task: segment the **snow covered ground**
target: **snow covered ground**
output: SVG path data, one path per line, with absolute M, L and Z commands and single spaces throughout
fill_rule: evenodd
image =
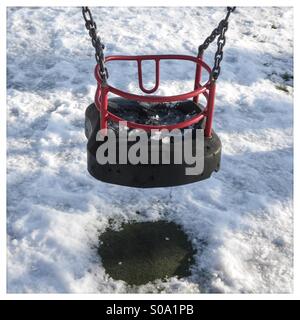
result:
M 84 134 L 84 108 L 92 102 L 95 89 L 95 81 L 93 77 L 94 52 L 84 26 L 80 8 L 54 8 L 9 8 L 7 23 L 7 66 L 8 70 L 7 93 L 7 143 L 8 211 L 7 215 L 8 251 L 8 292 L 126 293 L 130 292 L 201 293 L 242 293 L 293 292 L 293 197 L 292 193 L 293 177 L 293 13 L 291 8 L 238 8 L 232 17 L 218 86 L 214 127 L 223 142 L 222 169 L 206 181 L 181 187 L 145 190 L 108 185 L 97 181 L 89 175 L 86 169 L 86 140 Z M 113 280 L 106 274 L 96 250 L 99 233 L 103 232 L 111 219 L 120 224 L 125 221 L 150 221 L 166 219 L 180 224 L 198 249 L 195 266 L 190 277 L 183 279 L 174 278 L 133 288 L 120 281 Z M 106 54 L 144 54 L 167 53 L 196 54 L 198 46 L 224 16 L 224 8 L 106 8 L 93 8 L 93 14 L 106 46 Z M 161 94 L 173 94 L 186 91 L 191 88 L 193 73 L 192 65 L 188 63 L 173 65 L 166 63 L 163 67 Z M 121 63 L 114 66 L 109 64 L 110 82 L 122 89 L 137 90 L 136 67 Z M 144 66 L 146 84 L 153 84 L 153 65 L 149 64 Z M 215 45 L 207 49 L 206 60 L 211 64 Z

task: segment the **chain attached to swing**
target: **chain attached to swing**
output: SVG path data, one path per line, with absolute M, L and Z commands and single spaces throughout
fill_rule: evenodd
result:
M 99 63 L 99 74 L 103 84 L 105 84 L 107 80 L 108 76 L 108 72 L 106 67 L 105 66 L 104 51 L 103 51 L 105 47 L 97 33 L 97 26 L 94 20 L 93 19 L 90 9 L 87 7 L 82 7 L 82 12 L 85 23 L 86 28 L 89 32 L 89 34 L 91 38 L 92 44 L 95 49 L 95 58 L 97 62 L 98 65 Z
M 228 28 L 228 20 L 231 13 L 235 11 L 236 7 L 227 7 L 227 13 L 224 19 L 222 19 L 216 28 L 212 32 L 198 48 L 198 57 L 202 57 L 203 53 L 208 47 L 216 38 L 218 35 L 217 44 L 217 50 L 214 57 L 214 66 L 213 66 L 210 79 L 215 82 L 218 78 L 220 74 L 221 69 L 220 64 L 223 58 L 223 49 L 225 45 L 226 41 L 225 34 Z M 93 19 L 90 9 L 87 7 L 82 7 L 82 12 L 85 22 L 86 29 L 87 29 L 92 40 L 92 44 L 95 49 L 95 56 L 96 60 L 99 65 L 99 74 L 103 84 L 105 85 L 107 81 L 108 76 L 108 72 L 105 66 L 104 51 L 103 51 L 105 47 L 100 38 L 97 34 L 97 26 Z
M 203 43 L 199 46 L 198 51 L 198 57 L 202 57 L 202 56 L 204 52 L 208 47 L 215 39 L 218 35 L 219 36 L 217 40 L 217 50 L 214 57 L 214 65 L 211 74 L 211 81 L 215 81 L 218 79 L 221 69 L 220 64 L 223 58 L 223 49 L 225 45 L 226 41 L 225 34 L 228 28 L 228 20 L 230 16 L 231 13 L 235 11 L 236 7 L 227 7 L 227 13 L 224 19 L 221 20 L 217 27 L 212 31 L 211 35 L 207 37 Z

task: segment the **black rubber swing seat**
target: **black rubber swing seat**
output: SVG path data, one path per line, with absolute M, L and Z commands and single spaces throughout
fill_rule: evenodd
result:
M 104 164 L 98 164 L 96 157 L 97 148 L 104 142 L 96 141 L 96 136 L 99 129 L 100 117 L 100 113 L 94 103 L 86 108 L 85 117 L 85 134 L 88 140 L 87 147 L 87 164 L 89 173 L 95 178 L 104 182 L 114 184 L 133 187 L 147 188 L 176 186 L 200 181 L 209 178 L 213 172 L 219 170 L 221 157 L 221 141 L 213 130 L 211 138 L 204 138 L 204 169 L 202 173 L 198 175 L 186 175 L 186 168 L 193 167 L 193 165 L 186 164 L 183 158 L 183 164 L 178 164 L 174 163 L 172 155 L 170 156 L 171 164 L 165 164 L 161 163 L 155 164 L 112 164 L 108 163 Z M 111 98 L 108 102 L 108 111 L 128 121 L 133 121 L 143 124 L 160 124 L 155 122 L 164 119 L 168 119 L 168 124 L 176 123 L 182 121 L 184 118 L 192 116 L 202 111 L 203 107 L 190 100 L 169 104 L 156 104 L 152 103 L 149 107 L 142 103 L 122 98 Z M 206 120 L 202 120 L 192 126 L 192 130 L 197 129 L 204 128 Z M 114 130 L 118 137 L 118 123 L 108 121 L 108 127 Z M 193 141 L 192 148 L 194 153 L 196 147 L 194 142 L 195 138 L 193 134 Z M 173 140 L 170 138 L 170 149 L 172 153 Z M 129 150 L 133 142 L 128 141 L 127 147 Z M 150 137 L 149 135 L 148 143 L 150 151 Z M 158 151 L 161 152 L 161 145 Z
M 88 7 L 82 7 L 82 13 L 94 47 L 96 52 L 95 56 L 97 61 L 94 72 L 97 83 L 97 87 L 95 95 L 95 104 L 91 104 L 86 110 L 85 117 L 85 133 L 88 140 L 87 147 L 87 161 L 89 173 L 97 179 L 108 183 L 133 187 L 139 187 L 146 188 L 176 186 L 196 182 L 209 178 L 213 172 L 219 170 L 221 157 L 221 142 L 212 128 L 216 90 L 216 83 L 221 69 L 220 64 L 223 57 L 223 50 L 225 43 L 225 34 L 228 28 L 228 19 L 236 7 L 227 7 L 226 16 L 220 21 L 218 25 L 199 47 L 197 56 L 178 54 L 132 55 L 112 55 L 104 57 L 104 45 L 96 31 L 96 25 L 93 20 L 91 12 Z M 159 89 L 160 81 L 160 65 L 164 60 L 185 61 L 195 64 L 195 73 L 193 89 L 183 93 L 174 95 L 151 95 Z M 133 62 L 137 63 L 137 73 L 139 89 L 147 95 L 140 95 L 118 89 L 108 83 L 108 70 L 105 65 L 114 61 Z M 137 147 L 138 141 L 127 141 L 127 147 L 123 143 L 123 130 L 117 125 L 126 120 L 128 127 L 147 131 L 148 135 L 141 135 L 144 144 Z M 155 65 L 155 82 L 153 88 L 145 88 L 143 81 L 143 61 L 152 61 Z M 105 162 L 106 155 L 102 153 L 108 143 L 102 139 L 97 141 L 96 137 L 117 139 L 113 155 L 116 159 L 116 163 Z M 216 34 L 220 35 L 217 39 L 217 48 L 212 69 L 203 59 L 204 52 L 215 39 Z M 135 160 L 136 164 L 131 163 L 123 164 L 126 159 L 121 151 L 127 148 L 127 157 L 131 159 L 132 151 L 137 150 Z M 170 129 L 169 139 L 157 139 L 150 133 L 153 129 L 159 131 L 159 138 L 164 137 L 164 129 Z M 138 151 L 143 148 L 148 150 L 148 161 L 150 156 L 150 162 L 146 164 L 146 153 L 141 155 L 143 163 L 138 162 Z M 199 143 L 197 129 L 204 129 L 204 146 L 201 139 Z M 194 173 L 200 167 L 190 159 L 198 161 L 200 157 L 202 173 Z M 172 128 L 181 130 L 183 139 L 179 139 L 178 131 L 174 134 Z M 207 102 L 205 107 L 198 103 L 200 96 Z M 185 126 L 189 126 L 192 130 L 192 134 L 183 131 Z M 170 156 L 171 163 L 165 163 L 165 155 Z M 207 73 L 207 81 L 201 81 L 206 78 L 202 76 L 203 71 Z M 114 94 L 117 98 L 109 99 L 109 94 Z M 204 148 L 204 152 L 198 155 L 199 148 Z M 180 142 L 184 144 L 183 148 L 177 148 Z M 116 132 L 114 136 L 108 129 L 112 129 Z M 170 153 L 166 154 L 166 147 L 170 149 Z M 97 136 L 101 127 L 101 137 Z M 151 145 L 155 144 L 154 153 Z M 156 160 L 153 164 L 153 153 Z M 193 173 L 188 169 L 194 168 Z M 119 157 L 123 161 L 118 161 Z M 146 107 L 145 102 L 149 103 Z

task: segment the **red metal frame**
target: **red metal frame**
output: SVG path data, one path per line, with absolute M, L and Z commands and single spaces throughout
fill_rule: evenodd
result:
M 143 129 L 149 131 L 152 129 L 160 130 L 165 129 L 171 130 L 177 128 L 179 129 L 187 127 L 198 122 L 204 118 L 206 118 L 204 133 L 205 137 L 210 137 L 211 135 L 214 107 L 215 90 L 216 88 L 215 83 L 209 80 L 203 85 L 200 84 L 203 67 L 210 75 L 211 69 L 202 59 L 202 57 L 196 57 L 184 55 L 144 55 L 142 56 L 108 56 L 105 60 L 106 62 L 113 61 L 137 61 L 138 73 L 138 81 L 140 89 L 148 95 L 138 95 L 129 93 L 118 89 L 111 86 L 106 83 L 102 83 L 99 73 L 99 65 L 96 65 L 95 70 L 95 75 L 97 82 L 97 88 L 95 96 L 95 103 L 101 114 L 101 118 L 100 129 L 107 130 L 107 123 L 109 119 L 117 122 L 126 121 L 128 127 L 130 128 Z M 108 111 L 108 96 L 109 92 L 113 93 L 126 99 L 143 102 L 156 103 L 182 101 L 192 98 L 195 103 L 197 103 L 199 99 L 199 95 L 203 94 L 206 99 L 207 103 L 202 113 L 200 113 L 193 117 L 185 121 L 170 125 L 146 125 L 133 122 L 129 122 L 115 115 Z M 182 60 L 191 61 L 196 64 L 194 90 L 186 93 L 172 96 L 165 96 L 149 95 L 157 90 L 160 82 L 160 60 Z M 147 60 L 155 60 L 155 70 L 156 68 L 155 84 L 152 89 L 146 89 L 143 84 L 142 71 L 142 61 Z

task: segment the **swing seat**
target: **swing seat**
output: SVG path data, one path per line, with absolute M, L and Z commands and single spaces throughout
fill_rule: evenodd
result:
M 228 28 L 228 20 L 231 13 L 235 11 L 235 7 L 227 7 L 226 15 L 212 32 L 198 48 L 198 53 L 197 57 L 185 55 L 149 55 L 127 56 L 112 56 L 104 57 L 104 45 L 97 33 L 96 24 L 88 7 L 82 7 L 82 12 L 86 28 L 89 32 L 95 52 L 97 64 L 95 68 L 95 77 L 97 81 L 97 88 L 95 96 L 95 102 L 86 109 L 85 122 L 85 133 L 88 140 L 87 148 L 88 160 L 88 171 L 95 178 L 105 182 L 133 187 L 161 187 L 181 185 L 206 179 L 210 177 L 213 171 L 218 171 L 220 166 L 221 152 L 221 144 L 220 140 L 212 128 L 216 83 L 220 73 L 220 64 L 223 58 L 223 49 L 226 42 L 225 34 Z M 188 92 L 171 96 L 151 95 L 158 90 L 160 81 L 160 60 L 184 60 L 195 63 L 195 70 L 194 89 Z M 132 61 L 137 63 L 138 82 L 140 90 L 147 95 L 138 95 L 123 91 L 108 84 L 108 75 L 106 63 L 114 61 Z M 155 62 L 155 85 L 151 88 L 145 88 L 143 83 L 142 62 L 151 60 Z M 217 50 L 214 57 L 214 65 L 212 69 L 203 61 L 203 53 L 217 37 Z M 132 132 L 139 141 L 134 141 L 138 146 L 131 144 L 134 139 L 124 140 L 123 132 L 124 126 L 130 130 L 138 129 L 139 134 Z M 153 131 L 161 136 L 154 151 L 151 147 L 154 140 Z M 207 71 L 209 77 L 206 83 L 201 83 L 203 69 Z M 105 138 L 114 140 L 113 155 L 109 152 L 111 140 L 105 142 Z M 199 99 L 200 94 L 206 99 L 206 105 L 199 105 Z M 110 93 L 120 97 L 112 99 L 107 98 Z M 197 164 L 200 149 L 200 169 Z M 144 103 L 152 104 L 145 109 Z M 169 136 L 164 142 L 166 131 Z M 166 143 L 168 147 L 168 155 L 165 148 Z M 107 150 L 107 157 L 102 151 Z M 127 129 L 126 137 L 130 137 Z M 169 103 L 174 103 L 171 109 Z M 168 122 L 160 120 L 165 120 L 166 114 Z M 204 141 L 201 135 L 204 131 Z M 193 130 L 182 131 L 187 128 Z M 124 158 L 124 149 L 127 153 Z M 153 161 L 153 150 L 155 156 Z M 129 164 L 125 162 L 130 159 Z M 194 162 L 195 166 L 190 165 Z
M 143 188 L 164 187 L 175 186 L 195 182 L 209 178 L 213 172 L 219 170 L 221 157 L 221 142 L 217 135 L 212 130 L 212 137 L 204 139 L 204 171 L 199 175 L 187 175 L 185 170 L 191 166 L 184 162 L 181 164 L 175 164 L 171 162 L 170 164 L 138 164 L 134 165 L 130 164 L 99 164 L 96 159 L 96 154 L 98 147 L 104 142 L 96 141 L 96 137 L 101 119 L 101 115 L 95 104 L 91 104 L 86 110 L 85 117 L 85 134 L 88 140 L 87 147 L 87 160 L 89 173 L 95 178 L 104 182 L 120 185 Z M 149 115 L 145 111 L 145 106 L 138 102 L 121 98 L 111 98 L 108 102 L 108 110 L 126 119 L 138 119 L 141 123 L 149 121 Z M 181 111 L 183 117 L 203 111 L 203 107 L 189 100 L 174 104 L 170 112 L 176 110 L 177 118 Z M 205 127 L 205 120 L 203 119 L 193 126 L 193 129 Z M 157 113 L 157 110 L 163 110 L 163 104 L 154 104 L 151 109 Z M 107 127 L 114 130 L 118 136 L 119 127 L 110 122 Z M 149 135 L 148 146 L 150 151 L 150 137 Z M 195 142 L 193 142 L 193 152 L 195 152 Z M 128 150 L 132 144 L 128 143 Z M 169 150 L 173 150 L 171 145 Z M 170 160 L 173 159 L 171 154 Z M 161 153 L 161 145 L 159 151 Z
M 210 74 L 211 70 L 208 65 L 203 62 L 201 58 L 183 55 L 148 55 L 144 56 L 107 56 L 105 62 L 120 60 L 137 61 L 139 88 L 147 95 L 138 95 L 122 91 L 112 86 L 102 82 L 99 72 L 99 65 L 97 64 L 95 70 L 95 76 L 98 84 L 95 96 L 95 103 L 86 108 L 85 121 L 85 133 L 88 140 L 87 147 L 87 160 L 89 173 L 95 178 L 104 182 L 120 185 L 145 188 L 174 186 L 191 183 L 209 178 L 213 171 L 219 171 L 221 155 L 221 141 L 212 129 L 212 120 L 214 104 L 215 83 L 209 80 L 201 86 L 200 82 L 202 69 L 204 69 Z M 137 129 L 144 129 L 148 134 L 148 159 L 151 159 L 151 130 L 176 129 L 183 130 L 187 128 L 192 128 L 191 144 L 193 156 L 196 154 L 196 129 L 204 129 L 204 169 L 200 174 L 187 175 L 187 168 L 193 168 L 195 164 L 188 164 L 183 156 L 180 165 L 174 159 L 174 139 L 169 139 L 170 155 L 170 163 L 166 164 L 162 161 L 163 148 L 161 142 L 157 150 L 159 162 L 154 164 L 150 162 L 146 164 L 133 164 L 129 162 L 123 165 L 119 158 L 119 125 L 121 121 L 126 121 L 126 125 L 130 130 Z M 196 64 L 194 88 L 192 91 L 174 96 L 164 96 L 150 95 L 159 88 L 160 71 L 159 64 L 161 60 L 187 60 Z M 100 141 L 96 139 L 99 129 L 106 134 L 108 129 L 112 129 L 116 134 L 116 156 L 117 160 L 116 164 L 110 163 L 100 164 L 96 158 L 98 148 L 106 141 Z M 143 60 L 154 60 L 156 67 L 155 86 L 151 89 L 147 89 L 143 86 L 142 73 L 142 64 Z M 198 99 L 201 93 L 207 101 L 206 106 L 200 105 Z M 127 141 L 127 155 L 129 150 L 135 142 Z M 108 93 L 113 93 L 119 97 L 108 99 Z

